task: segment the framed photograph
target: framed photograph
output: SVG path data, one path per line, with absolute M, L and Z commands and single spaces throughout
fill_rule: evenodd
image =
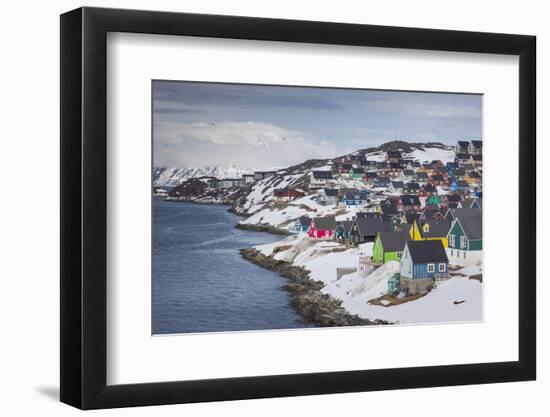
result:
M 61 15 L 61 402 L 88 409 L 534 380 L 536 376 L 536 336 L 535 37 L 531 36 L 227 16 L 93 8 L 81 8 Z

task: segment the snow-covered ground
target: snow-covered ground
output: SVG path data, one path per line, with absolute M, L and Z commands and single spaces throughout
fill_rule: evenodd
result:
M 312 279 L 326 283 L 321 291 L 341 300 L 344 306 L 349 312 L 371 320 L 380 319 L 402 324 L 482 321 L 482 283 L 468 277 L 482 272 L 478 266 L 472 266 L 455 271 L 466 276 L 457 276 L 441 282 L 433 290 L 423 297 L 397 305 L 379 305 L 369 304 L 369 301 L 386 294 L 388 279 L 399 271 L 399 262 L 390 261 L 363 278 L 356 271 L 337 279 L 336 268 L 357 268 L 360 253 L 367 254 L 372 251 L 372 244 L 349 249 L 339 243 L 330 241 L 314 241 L 303 235 L 295 235 L 278 242 L 255 247 L 265 255 L 303 267 L 309 271 Z M 273 255 L 276 247 L 282 247 Z

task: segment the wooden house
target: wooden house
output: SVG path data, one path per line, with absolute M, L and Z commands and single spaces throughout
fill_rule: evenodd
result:
M 373 188 L 388 188 L 390 184 L 390 180 L 389 177 L 383 176 L 379 176 L 375 178 L 372 184 Z
M 369 201 L 370 192 L 366 190 L 350 190 L 344 192 L 340 202 L 347 208 L 349 208 L 366 205 Z
M 363 243 L 370 242 L 374 242 L 378 233 L 391 230 L 392 228 L 391 223 L 385 222 L 379 217 L 359 217 L 355 216 L 350 232 L 350 243 L 357 245 Z
M 404 183 L 401 181 L 391 181 L 389 188 L 389 191 L 393 193 L 399 193 L 403 192 L 404 187 Z
M 420 211 L 421 209 L 421 203 L 418 195 L 403 195 L 400 197 L 401 205 L 402 209 L 405 211 L 409 210 Z
M 446 220 L 426 219 L 419 227 L 421 237 L 425 240 L 440 240 L 445 248 L 449 247 L 448 246 L 448 241 L 447 236 L 450 229 L 451 223 Z
M 470 265 L 479 265 L 482 261 L 482 216 L 475 216 L 473 217 L 456 217 L 452 224 L 448 234 L 448 253 L 450 264 L 463 266 Z M 469 209 L 473 211 L 478 209 Z
M 348 241 L 350 237 L 350 233 L 353 222 L 352 220 L 347 220 L 343 221 L 340 221 L 336 222 L 336 226 L 335 235 L 336 240 L 342 242 Z
M 470 142 L 468 141 L 458 141 L 457 145 L 455 148 L 455 153 L 459 154 L 460 153 L 469 153 L 470 151 Z
M 333 180 L 332 172 L 324 170 L 316 170 L 312 172 L 310 179 L 310 183 L 309 187 L 312 189 L 316 189 L 323 188 L 327 187 Z
M 429 179 L 429 174 L 426 172 L 417 172 L 415 176 L 415 182 L 419 183 L 420 184 L 424 184 L 429 182 L 430 178 Z
M 338 189 L 330 188 L 325 188 L 319 193 L 319 197 L 318 197 L 320 204 L 325 205 L 337 204 L 339 193 Z
M 416 182 L 407 182 L 404 187 L 403 192 L 409 194 L 415 194 L 419 193 L 420 189 L 420 184 Z
M 416 294 L 429 291 L 437 280 L 448 278 L 448 258 L 445 250 L 440 240 L 421 240 L 419 241 L 407 241 L 401 258 L 400 267 L 400 289 L 409 294 Z
M 289 201 L 306 196 L 304 192 L 295 188 L 292 188 L 286 187 L 284 188 L 279 188 L 274 190 L 273 193 L 274 198 L 278 201 Z
M 408 231 L 400 231 L 398 232 L 392 231 L 382 232 L 378 234 L 374 243 L 372 260 L 376 263 L 386 263 L 391 260 L 400 261 L 405 244 L 410 238 Z
M 291 234 L 307 233 L 309 229 L 311 223 L 311 219 L 309 217 L 305 216 L 301 216 L 292 223 L 288 229 Z
M 473 140 L 470 142 L 469 149 L 469 153 L 471 153 L 473 155 L 481 155 L 482 153 L 482 141 L 478 140 Z
M 333 237 L 336 229 L 336 223 L 334 217 L 316 217 L 311 220 L 310 225 L 307 233 L 310 238 L 317 239 L 328 239 Z

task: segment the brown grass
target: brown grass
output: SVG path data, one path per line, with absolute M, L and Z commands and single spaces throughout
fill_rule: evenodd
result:
M 425 296 L 429 292 L 426 292 L 417 294 L 398 298 L 390 294 L 386 294 L 368 301 L 368 304 L 377 305 L 385 307 L 388 307 L 402 304 L 407 302 L 416 300 Z M 386 304 L 382 303 L 382 301 L 386 301 Z
M 476 280 L 480 282 L 482 282 L 482 274 L 474 274 L 476 275 L 472 275 L 468 278 L 471 279 Z

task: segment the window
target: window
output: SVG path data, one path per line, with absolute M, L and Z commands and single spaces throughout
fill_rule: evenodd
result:
M 456 235 L 453 234 L 449 235 L 449 245 L 452 247 L 456 246 L 455 245 L 455 236 Z
M 438 267 L 439 272 L 445 272 L 445 265 L 444 263 L 440 263 Z
M 463 256 L 463 258 L 466 258 L 466 251 L 464 251 Z
M 454 256 L 454 253 L 452 249 L 451 249 L 450 253 L 451 257 Z
M 401 252 L 397 252 L 397 259 L 401 259 L 402 252 L 401 254 Z
M 434 272 L 435 270 L 435 265 L 433 264 L 428 264 L 427 267 L 427 271 L 430 272 Z
M 460 247 L 463 249 L 467 248 L 466 247 L 466 238 L 465 236 L 461 236 L 460 241 Z

